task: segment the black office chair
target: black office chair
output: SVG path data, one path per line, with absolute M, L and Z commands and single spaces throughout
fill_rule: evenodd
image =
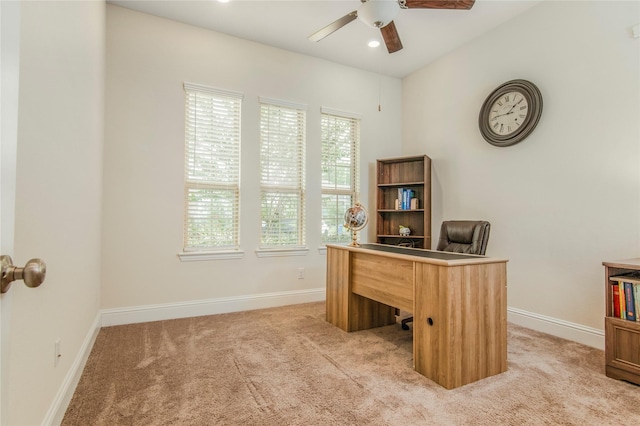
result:
M 440 251 L 444 251 L 469 254 L 485 255 L 490 232 L 490 223 L 486 221 L 443 221 L 436 250 Z M 409 330 L 407 323 L 414 321 L 412 316 L 401 320 L 402 329 Z

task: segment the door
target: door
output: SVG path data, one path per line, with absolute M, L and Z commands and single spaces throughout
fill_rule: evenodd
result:
M 13 251 L 15 199 L 16 153 L 17 147 L 19 67 L 20 25 L 20 1 L 0 1 L 0 152 L 0 254 L 11 255 Z M 0 294 L 0 424 L 6 424 L 7 412 L 8 345 L 10 332 L 10 325 L 9 321 L 11 305 L 11 293 Z

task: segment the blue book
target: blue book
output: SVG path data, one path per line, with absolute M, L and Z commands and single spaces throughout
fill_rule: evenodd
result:
M 636 321 L 635 298 L 633 288 L 633 284 L 630 282 L 624 282 L 624 287 L 626 306 L 626 320 Z

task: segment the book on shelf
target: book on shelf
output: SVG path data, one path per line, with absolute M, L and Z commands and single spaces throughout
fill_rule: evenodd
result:
M 619 283 L 617 282 L 611 286 L 612 290 L 612 313 L 614 317 L 616 317 L 620 318 L 620 306 L 619 287 Z
M 624 282 L 624 289 L 626 305 L 626 320 L 636 321 L 636 315 L 635 308 L 633 283 L 629 282 Z
M 640 310 L 640 284 L 634 284 L 633 289 L 634 287 L 634 297 L 635 305 L 636 321 L 640 321 L 640 314 L 639 316 Z

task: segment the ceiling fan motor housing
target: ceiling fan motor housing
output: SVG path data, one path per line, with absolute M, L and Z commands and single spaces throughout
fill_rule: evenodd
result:
M 361 5 L 357 11 L 358 18 L 366 24 L 374 28 L 382 28 L 391 22 L 397 15 L 400 9 L 400 6 L 397 0 L 368 0 Z

